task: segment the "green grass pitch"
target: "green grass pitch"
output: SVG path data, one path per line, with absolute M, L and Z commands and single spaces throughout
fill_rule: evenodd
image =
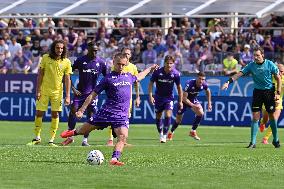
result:
M 74 143 L 66 147 L 47 147 L 49 136 L 49 123 L 44 123 L 42 134 L 42 144 L 32 147 L 24 145 L 33 138 L 33 122 L 5 122 L 1 121 L 0 126 L 0 189 L 15 188 L 38 188 L 61 188 L 89 188 L 102 189 L 107 188 L 138 189 L 198 189 L 202 188 L 223 189 L 239 189 L 284 188 L 284 146 L 276 150 L 271 144 L 265 145 L 260 143 L 263 133 L 258 133 L 257 149 L 246 149 L 250 136 L 250 128 L 230 127 L 212 127 L 200 126 L 197 131 L 202 141 L 196 141 L 188 136 L 189 126 L 182 126 L 177 129 L 173 140 L 163 144 L 159 144 L 158 135 L 154 125 L 131 125 L 128 142 L 134 146 L 125 148 L 121 160 L 127 164 L 122 167 L 113 167 L 108 164 L 113 148 L 105 146 L 107 138 L 107 130 L 99 131 L 93 131 L 90 135 L 89 141 L 92 146 L 88 147 L 81 147 L 82 136 L 77 136 Z M 101 166 L 91 166 L 86 163 L 87 152 L 96 148 L 104 153 L 105 161 Z M 66 123 L 60 123 L 60 128 L 57 135 L 66 128 Z M 279 128 L 280 141 L 283 141 L 284 130 Z M 58 137 L 55 142 L 59 143 L 63 140 Z

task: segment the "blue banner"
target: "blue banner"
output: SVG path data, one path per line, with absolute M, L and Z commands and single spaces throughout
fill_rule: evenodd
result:
M 198 98 L 202 104 L 205 113 L 201 123 L 201 125 L 221 126 L 250 126 L 251 116 L 252 114 L 250 102 L 251 102 L 251 97 L 243 98 L 245 97 L 229 97 L 231 98 L 221 96 L 212 98 L 213 102 L 213 108 L 212 112 L 207 112 L 207 103 L 205 95 Z M 9 93 L 0 93 L 0 120 L 23 121 L 33 121 L 35 114 L 35 99 L 33 94 Z M 148 99 L 148 95 L 141 95 L 141 104 L 139 108 L 133 107 L 132 115 L 130 123 L 135 124 L 155 124 L 155 118 L 154 107 L 149 103 Z M 187 125 L 191 125 L 194 118 L 194 113 L 189 109 L 185 113 L 183 124 Z M 69 112 L 69 107 L 64 107 L 60 115 L 60 121 L 67 121 L 68 116 Z M 106 95 L 99 95 L 99 108 L 105 101 Z M 45 120 L 50 120 L 51 115 L 49 106 L 49 108 L 45 115 Z M 279 125 L 282 126 L 284 125 L 284 119 L 279 119 Z M 176 108 L 174 110 L 174 114 L 171 118 L 175 119 Z M 279 117 L 283 118 L 283 114 Z
M 229 89 L 225 91 L 221 90 L 222 84 L 228 80 L 228 77 L 216 76 L 212 77 L 207 77 L 207 82 L 211 90 L 213 96 L 229 96 L 248 97 L 252 97 L 253 82 L 251 77 L 244 77 L 240 78 L 232 84 L 230 85 Z M 0 93 L 31 93 L 35 94 L 36 84 L 36 80 L 37 74 L 0 74 Z M 148 94 L 148 86 L 150 78 L 149 76 L 140 82 L 140 90 L 141 94 Z M 182 86 L 184 87 L 186 81 L 195 77 L 182 76 L 181 79 Z M 71 78 L 75 86 L 78 84 L 78 76 L 73 74 Z M 205 94 L 203 91 L 199 96 L 204 96 Z M 175 87 L 175 94 L 177 94 L 177 91 Z
M 4 93 L 2 92 L 9 93 L 35 93 L 36 85 L 37 74 L 0 74 L 0 93 Z

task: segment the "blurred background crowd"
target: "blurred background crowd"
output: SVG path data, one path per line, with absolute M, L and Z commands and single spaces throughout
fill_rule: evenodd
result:
M 94 41 L 100 47 L 96 55 L 104 58 L 110 68 L 112 66 L 112 55 L 124 47 L 132 48 L 132 57 L 131 62 L 135 64 L 141 70 L 150 65 L 156 63 L 162 66 L 165 55 L 173 55 L 176 60 L 176 69 L 186 75 L 204 71 L 214 75 L 229 75 L 233 74 L 244 66 L 253 59 L 252 49 L 256 46 L 260 46 L 264 48 L 266 58 L 274 61 L 278 63 L 284 63 L 284 26 L 283 21 L 284 17 L 271 14 L 269 19 L 264 22 L 256 18 L 239 18 L 238 27 L 234 28 L 229 27 L 229 21 L 225 18 L 212 18 L 208 19 L 198 18 L 190 19 L 186 17 L 172 20 L 169 28 L 162 28 L 160 19 L 132 19 L 128 18 L 110 19 L 106 22 L 102 19 L 95 22 L 70 21 L 70 20 L 46 18 L 47 19 L 0 19 L 0 73 L 37 73 L 42 54 L 47 53 L 52 42 L 57 39 L 63 39 L 66 43 L 68 50 L 70 60 L 73 61 L 79 56 L 87 54 L 87 42 Z

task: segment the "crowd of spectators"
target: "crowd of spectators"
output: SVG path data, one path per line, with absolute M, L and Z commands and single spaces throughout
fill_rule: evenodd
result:
M 57 39 L 63 39 L 67 45 L 70 59 L 73 60 L 77 57 L 87 53 L 87 43 L 94 40 L 99 46 L 98 56 L 102 56 L 111 67 L 113 54 L 125 47 L 132 49 L 133 54 L 131 62 L 138 66 L 139 69 L 143 69 L 148 65 L 156 63 L 162 66 L 165 55 L 173 55 L 176 60 L 176 68 L 184 73 L 195 73 L 201 71 L 206 71 L 214 73 L 219 72 L 226 75 L 234 73 L 253 59 L 252 49 L 256 46 L 263 46 L 266 58 L 276 61 L 280 63 L 284 63 L 284 30 L 283 17 L 273 15 L 265 24 L 260 22 L 257 18 L 250 19 L 240 18 L 238 24 L 238 28 L 230 28 L 227 18 L 217 19 L 190 19 L 186 17 L 179 20 L 173 19 L 170 27 L 165 30 L 155 22 L 151 23 L 150 28 L 143 26 L 143 19 L 132 20 L 128 18 L 115 19 L 111 19 L 106 23 L 102 19 L 94 27 L 82 28 L 79 23 L 73 24 L 68 23 L 63 19 L 59 19 L 55 22 L 52 18 L 48 18 L 44 21 L 36 21 L 32 19 L 26 19 L 22 20 L 23 25 L 19 26 L 17 19 L 11 19 L 7 21 L 0 19 L 0 73 L 37 73 L 41 55 L 48 52 L 50 44 Z

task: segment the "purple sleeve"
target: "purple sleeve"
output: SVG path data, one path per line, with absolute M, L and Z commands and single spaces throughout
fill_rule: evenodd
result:
M 96 94 L 100 94 L 102 91 L 106 89 L 106 85 L 107 81 L 105 77 L 101 79 L 99 83 L 95 88 L 94 91 Z
M 180 73 L 177 73 L 175 77 L 175 82 L 177 86 L 180 85 Z
M 184 89 L 185 92 L 188 92 L 188 88 L 190 88 L 191 82 L 189 81 L 187 81 L 185 86 Z
M 208 85 L 205 81 L 203 84 L 203 86 L 204 90 L 208 90 Z
M 154 71 L 150 79 L 151 82 L 156 82 L 157 80 L 157 74 L 158 76 L 157 71 L 158 70 Z

